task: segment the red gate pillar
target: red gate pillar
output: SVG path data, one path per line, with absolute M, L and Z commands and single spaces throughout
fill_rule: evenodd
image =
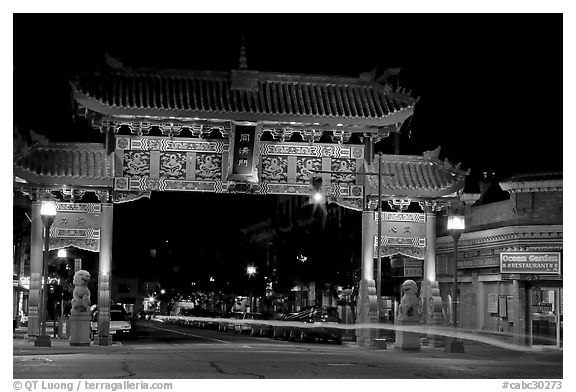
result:
M 30 265 L 30 282 L 28 306 L 28 338 L 34 340 L 39 333 L 40 319 L 40 307 L 41 301 L 42 279 L 43 251 L 43 240 L 42 242 L 43 225 L 41 219 L 41 200 L 36 200 L 32 201 L 31 216 L 32 221 L 31 226 Z
M 378 321 L 378 312 L 376 290 L 376 284 L 374 278 L 374 237 L 376 234 L 376 227 L 373 216 L 374 211 L 363 211 L 362 222 L 362 265 L 361 269 L 362 273 L 361 279 L 359 285 L 359 291 L 357 301 L 357 318 L 356 323 L 361 325 L 356 330 L 356 341 L 361 346 L 373 346 L 374 340 L 378 335 L 377 325 Z
M 102 206 L 101 228 L 100 241 L 99 265 L 98 288 L 98 333 L 94 343 L 101 346 L 107 346 L 112 344 L 112 337 L 110 334 L 110 315 L 111 295 L 110 293 L 112 250 L 113 218 L 113 204 L 103 201 Z

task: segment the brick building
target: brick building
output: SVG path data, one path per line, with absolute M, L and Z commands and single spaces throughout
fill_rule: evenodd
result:
M 458 307 L 459 324 L 462 328 L 503 335 L 518 344 L 562 347 L 563 298 L 562 275 L 563 230 L 562 209 L 563 186 L 562 173 L 546 173 L 515 176 L 499 183 L 501 188 L 509 193 L 509 199 L 485 203 L 480 200 L 465 207 L 466 227 L 459 241 L 460 249 L 458 263 L 459 302 Z M 439 220 L 437 242 L 437 275 L 446 312 L 449 313 L 449 299 L 452 283 L 453 239 L 446 231 L 445 217 Z

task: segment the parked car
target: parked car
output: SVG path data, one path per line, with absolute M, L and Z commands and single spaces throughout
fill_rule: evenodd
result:
M 134 337 L 134 330 L 128 314 L 122 305 L 110 305 L 110 335 L 115 339 L 126 337 Z M 98 309 L 96 304 L 91 307 L 91 332 L 90 337 L 92 340 L 98 332 Z
M 324 342 L 333 341 L 341 345 L 343 332 L 338 326 L 341 321 L 335 307 L 315 306 L 307 307 L 299 313 L 288 315 L 282 319 L 288 323 L 285 325 L 274 325 L 273 336 L 275 339 L 281 338 L 289 340 L 312 341 L 318 340 Z

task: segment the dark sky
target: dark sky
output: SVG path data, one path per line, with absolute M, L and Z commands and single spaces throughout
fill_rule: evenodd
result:
M 402 135 L 401 154 L 420 154 L 441 145 L 440 158 L 458 162 L 476 178 L 484 170 L 495 171 L 500 178 L 517 173 L 562 170 L 562 15 L 426 14 L 309 14 L 250 14 L 234 15 L 218 14 L 66 15 L 14 15 L 14 64 L 15 120 L 22 127 L 29 127 L 53 140 L 82 141 L 103 140 L 99 133 L 71 120 L 68 78 L 73 72 L 102 64 L 104 51 L 121 60 L 126 66 L 225 71 L 237 68 L 241 38 L 245 36 L 249 68 L 258 71 L 356 76 L 376 68 L 378 77 L 389 67 L 401 67 L 400 84 L 420 97 L 411 126 L 410 136 Z M 194 199 L 184 195 L 153 195 L 152 200 L 141 200 L 115 209 L 115 238 L 125 238 L 137 248 L 146 249 L 166 236 L 186 244 L 193 240 L 221 237 L 211 243 L 222 246 L 226 226 L 235 227 L 270 214 L 272 201 L 259 199 L 237 202 L 221 195 L 196 195 Z
M 494 15 L 455 14 L 451 15 L 385 14 L 283 15 L 279 14 L 207 15 L 184 14 L 104 15 L 73 15 L 14 15 L 14 38 L 15 92 L 25 94 L 25 105 L 17 105 L 29 114 L 31 109 L 37 114 L 34 126 L 40 132 L 67 133 L 69 127 L 66 75 L 81 67 L 90 67 L 102 61 L 102 53 L 107 52 L 132 67 L 155 67 L 226 71 L 237 67 L 241 37 L 245 34 L 249 68 L 262 71 L 358 76 L 377 67 L 379 77 L 387 67 L 401 66 L 400 83 L 421 98 L 415 110 L 410 139 L 403 137 L 401 153 L 418 154 L 442 145 L 441 158 L 462 163 L 462 167 L 479 171 L 489 169 L 504 175 L 522 172 L 562 170 L 562 16 L 558 14 Z

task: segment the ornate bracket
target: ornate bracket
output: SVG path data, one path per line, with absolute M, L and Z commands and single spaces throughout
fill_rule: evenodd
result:
M 371 211 L 375 210 L 378 206 L 378 198 L 376 197 L 367 197 L 366 200 L 365 210 L 367 211 Z
M 351 136 L 352 136 L 352 132 L 347 130 L 333 130 L 332 140 L 338 142 L 339 144 L 346 143 L 349 141 Z
M 223 138 L 227 139 L 229 138 L 231 134 L 230 129 L 222 125 L 223 126 L 205 126 L 201 128 L 200 134 L 201 138 L 205 139 L 209 139 L 212 132 L 215 131 L 219 132 L 222 139 Z M 193 131 L 193 134 L 197 133 L 197 131 Z
M 159 126 L 163 135 L 172 137 L 175 136 L 179 136 L 181 132 L 182 128 L 182 124 L 166 123 L 161 123 Z
M 101 191 L 97 191 L 96 194 L 100 201 L 100 203 L 106 203 L 111 202 L 111 192 L 107 190 L 99 190 Z
M 391 208 L 397 211 L 406 211 L 410 205 L 412 201 L 411 199 L 391 199 L 393 200 L 388 200 L 388 203 Z
M 197 137 L 200 138 L 203 133 L 203 125 L 198 124 L 194 124 L 189 127 L 190 131 L 191 132 L 193 137 Z
M 311 129 L 304 129 L 302 132 L 304 140 L 310 143 L 317 142 L 319 141 L 321 137 L 323 132 L 321 130 Z
M 126 124 L 130 130 L 132 134 L 135 134 L 139 136 L 146 135 L 148 134 L 152 125 L 150 122 L 131 122 L 127 124 Z
M 364 138 L 369 138 L 373 143 L 377 143 L 381 141 L 383 139 L 388 137 L 390 132 L 386 131 L 378 130 L 379 131 L 371 132 L 363 132 L 362 142 L 364 142 Z
M 287 127 L 285 128 L 278 128 L 266 129 L 266 131 L 269 131 L 274 139 L 283 142 L 287 141 L 291 138 L 293 133 L 295 132 L 293 128 L 289 128 Z
M 31 201 L 53 200 L 56 201 L 58 198 L 53 194 L 53 190 L 46 188 L 39 188 L 37 189 L 31 190 L 31 191 L 27 193 Z
M 446 207 L 447 203 L 442 201 L 436 200 L 427 200 L 423 201 L 419 201 L 418 203 L 423 212 L 437 212 L 441 211 L 444 207 Z
M 85 190 L 80 189 L 66 188 L 62 188 L 60 192 L 64 201 L 73 202 L 77 202 L 81 200 L 85 194 Z

